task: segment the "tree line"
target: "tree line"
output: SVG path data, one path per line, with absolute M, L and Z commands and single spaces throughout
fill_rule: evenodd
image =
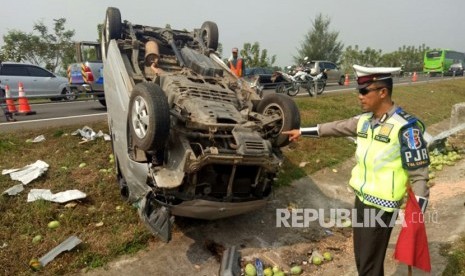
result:
M 342 70 L 347 73 L 352 71 L 352 64 L 358 64 L 372 66 L 402 67 L 406 71 L 422 71 L 424 52 L 431 49 L 423 44 L 417 47 L 403 45 L 393 52 L 387 53 L 372 48 L 360 49 L 358 45 L 344 47 L 343 43 L 338 38 L 339 32 L 330 30 L 331 18 L 318 14 L 312 22 L 312 26 L 304 36 L 303 41 L 293 57 L 295 63 L 300 64 L 306 56 L 311 60 L 328 60 L 341 65 Z M 0 49 L 0 60 L 5 61 L 25 62 L 43 66 L 51 71 L 64 74 L 69 64 L 75 61 L 75 50 L 73 38 L 75 34 L 75 30 L 66 30 L 66 18 L 53 19 L 53 27 L 51 31 L 42 21 L 33 24 L 33 31 L 29 33 L 18 30 L 10 30 L 3 38 L 4 44 Z M 259 42 L 247 43 L 239 51 L 247 67 L 266 67 L 276 69 L 283 69 L 273 65 L 276 61 L 276 55 L 270 55 L 267 49 L 261 49 Z M 222 54 L 222 47 L 220 43 L 218 51 Z M 97 26 L 97 30 L 101 29 L 101 24 Z

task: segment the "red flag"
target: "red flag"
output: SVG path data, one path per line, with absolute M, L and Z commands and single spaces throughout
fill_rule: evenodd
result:
M 398 261 L 425 271 L 430 273 L 431 267 L 429 251 L 427 237 L 424 223 L 423 214 L 411 188 L 408 188 L 408 198 L 404 214 L 404 223 L 398 238 L 394 254 L 394 258 Z

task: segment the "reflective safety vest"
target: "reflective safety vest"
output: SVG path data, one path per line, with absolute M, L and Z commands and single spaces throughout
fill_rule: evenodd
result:
M 230 69 L 236 76 L 241 77 L 242 77 L 242 63 L 243 63 L 242 59 L 238 58 L 236 62 L 236 66 L 235 67 L 232 61 L 229 61 L 229 65 Z
M 373 129 L 370 123 L 373 113 L 368 113 L 361 115 L 357 125 L 357 136 L 356 165 L 352 171 L 352 175 L 349 184 L 361 201 L 366 204 L 391 212 L 400 207 L 403 197 L 406 192 L 408 177 L 408 173 L 403 167 L 401 155 L 401 143 L 399 133 L 404 126 L 418 124 L 422 130 L 423 125 L 415 118 L 407 114 L 399 108 L 394 114 L 383 123 L 377 126 Z

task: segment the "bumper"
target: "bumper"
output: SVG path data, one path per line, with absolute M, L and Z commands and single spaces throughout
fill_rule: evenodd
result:
M 252 201 L 232 203 L 233 202 L 218 202 L 203 200 L 196 200 L 186 201 L 178 205 L 172 206 L 171 205 L 170 210 L 173 215 L 200 219 L 211 220 L 219 219 L 238 215 L 250 212 L 264 207 L 267 201 L 265 199 Z

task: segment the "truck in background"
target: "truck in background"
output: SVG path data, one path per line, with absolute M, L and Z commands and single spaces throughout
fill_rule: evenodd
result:
M 71 91 L 76 94 L 85 93 L 97 98 L 100 103 L 104 106 L 106 106 L 103 84 L 103 67 L 101 51 L 101 47 L 99 42 L 82 41 L 76 43 L 76 63 L 70 64 L 67 71 L 70 92 Z

